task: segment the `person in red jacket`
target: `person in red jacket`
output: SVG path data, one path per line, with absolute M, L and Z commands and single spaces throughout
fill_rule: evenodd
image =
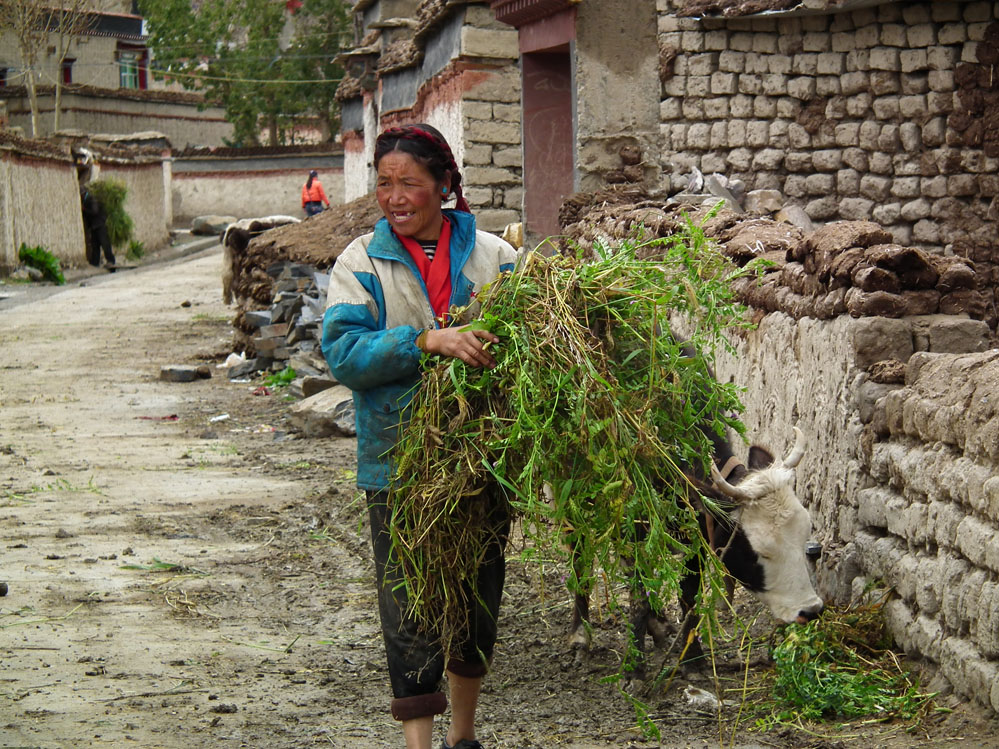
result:
M 303 187 L 302 194 L 302 206 L 308 217 L 312 216 L 322 211 L 324 203 L 326 208 L 330 208 L 330 203 L 327 197 L 320 181 L 316 169 L 309 172 L 309 178 Z

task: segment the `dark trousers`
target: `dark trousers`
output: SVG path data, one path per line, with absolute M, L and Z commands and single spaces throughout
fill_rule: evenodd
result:
M 106 226 L 102 224 L 90 227 L 89 232 L 88 260 L 91 265 L 98 266 L 100 263 L 101 252 L 103 252 L 106 263 L 113 266 L 116 262 Z
M 322 202 L 318 201 L 310 201 L 305 203 L 304 208 L 307 216 L 312 216 L 317 214 L 323 211 L 323 206 Z
M 494 531 L 478 570 L 476 596 L 469 596 L 475 603 L 469 614 L 469 633 L 447 658 L 438 639 L 419 631 L 417 623 L 406 614 L 407 600 L 405 589 L 401 585 L 401 573 L 392 555 L 386 492 L 367 492 L 376 574 L 379 610 L 393 694 L 392 713 L 397 720 L 406 720 L 443 713 L 447 705 L 446 697 L 439 687 L 445 669 L 460 676 L 481 677 L 486 673 L 496 643 L 498 614 L 505 576 L 504 550 L 509 530 L 509 518 L 506 502 L 499 492 L 485 492 L 473 500 L 488 502 L 486 523 Z

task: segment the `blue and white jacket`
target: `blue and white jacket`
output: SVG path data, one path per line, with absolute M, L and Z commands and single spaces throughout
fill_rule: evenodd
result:
M 357 486 L 362 489 L 381 490 L 389 487 L 394 465 L 389 454 L 400 436 L 400 426 L 408 420 L 408 408 L 420 377 L 419 363 L 423 354 L 414 341 L 423 329 L 439 327 L 435 320 L 426 287 L 413 260 L 383 217 L 377 222 L 374 232 L 354 239 L 337 259 L 332 270 L 323 327 L 322 350 L 334 377 L 354 392 L 358 448 Z M 465 307 L 484 285 L 494 280 L 501 272 L 514 269 L 517 251 L 504 240 L 476 229 L 474 215 L 446 209 L 445 214 L 451 223 L 451 306 Z

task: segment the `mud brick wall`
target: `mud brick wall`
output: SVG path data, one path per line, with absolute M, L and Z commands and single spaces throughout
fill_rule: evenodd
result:
M 999 217 L 999 76 L 993 75 L 999 56 L 999 2 L 955 2 L 887 3 L 866 9 L 823 15 L 702 19 L 677 17 L 673 0 L 658 0 L 663 170 L 680 190 L 691 167 L 743 179 L 749 189 L 776 189 L 816 221 L 872 219 L 885 227 L 899 244 L 943 248 L 962 238 L 994 238 Z
M 77 174 L 69 149 L 38 141 L 24 141 L 8 133 L 0 136 L 0 256 L 0 275 L 7 275 L 20 265 L 18 255 L 21 244 L 43 247 L 57 257 L 63 266 L 79 266 L 86 263 L 84 232 Z
M 936 689 L 947 685 L 986 706 L 999 709 L 999 447 L 999 359 L 993 318 L 983 313 L 982 300 L 995 294 L 994 263 L 923 251 L 886 242 L 888 232 L 871 221 L 834 222 L 809 233 L 765 217 L 744 218 L 724 210 L 712 216 L 702 205 L 689 214 L 736 264 L 758 257 L 774 263 L 760 281 L 739 282 L 736 291 L 759 325 L 730 338 L 734 351 L 716 351 L 715 376 L 745 388 L 743 418 L 750 440 L 786 455 L 797 424 L 806 436 L 807 450 L 797 471 L 796 491 L 813 518 L 813 537 L 824 547 L 816 575 L 819 593 L 828 601 L 844 606 L 871 581 L 895 588 L 888 621 L 897 640 L 911 655 L 924 658 L 937 674 Z M 685 221 L 684 209 L 634 186 L 574 196 L 563 204 L 559 217 L 567 249 L 620 241 L 641 225 L 646 237 L 673 235 Z M 988 242 L 968 244 L 966 254 L 990 258 L 995 247 Z M 683 321 L 673 320 L 674 331 L 683 336 Z M 747 448 L 739 443 L 735 453 L 746 458 Z
M 858 492 L 858 527 L 853 543 L 867 576 L 882 581 L 897 593 L 887 608 L 891 630 L 905 650 L 939 664 L 941 673 L 963 694 L 999 710 L 999 393 L 999 350 L 965 355 L 914 354 L 907 365 L 904 385 L 877 401 L 863 435 L 859 458 L 868 487 Z
M 895 591 L 887 608 L 889 627 L 898 644 L 936 673 L 935 689 L 947 686 L 987 707 L 999 710 L 999 411 L 994 383 L 999 382 L 999 353 L 991 349 L 986 323 L 946 314 L 895 319 L 841 316 L 830 320 L 794 319 L 779 311 L 764 316 L 756 330 L 734 341 L 737 355 L 721 354 L 715 368 L 718 377 L 746 386 L 744 419 L 751 439 L 786 454 L 792 440 L 790 429 L 796 423 L 806 434 L 808 449 L 797 471 L 797 492 L 813 516 L 813 536 L 824 548 L 817 570 L 818 592 L 829 602 L 845 605 L 873 582 Z M 947 351 L 979 351 L 956 355 Z

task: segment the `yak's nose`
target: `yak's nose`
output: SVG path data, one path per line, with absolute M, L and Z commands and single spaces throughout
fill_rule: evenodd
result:
M 808 622 L 818 618 L 824 609 L 824 603 L 820 601 L 819 603 L 813 606 L 800 610 L 796 620 L 797 624 L 807 624 Z

